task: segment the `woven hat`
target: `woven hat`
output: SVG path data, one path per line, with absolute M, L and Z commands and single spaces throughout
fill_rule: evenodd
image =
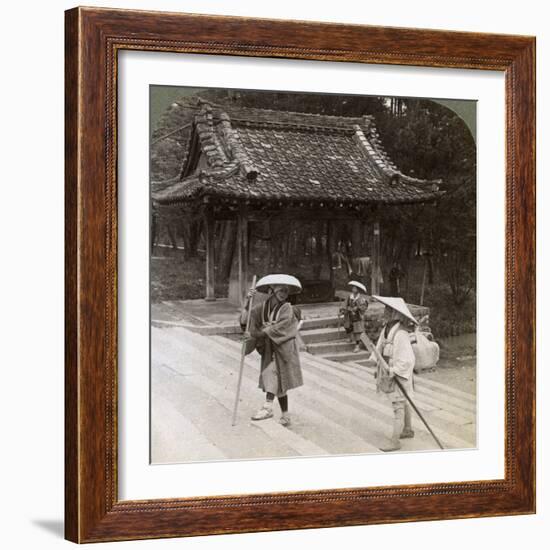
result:
M 373 295 L 372 298 L 380 302 L 385 305 L 390 307 L 404 316 L 409 319 L 416 324 L 419 322 L 414 318 L 407 305 L 403 299 L 399 297 L 387 297 L 377 296 Z
M 263 293 L 267 293 L 270 287 L 278 285 L 286 285 L 289 290 L 289 294 L 298 294 L 303 290 L 300 281 L 296 277 L 285 274 L 271 274 L 263 277 L 256 283 L 256 290 Z
M 365 294 L 367 294 L 367 290 L 365 286 L 361 283 L 354 280 L 351 281 L 347 283 L 349 284 L 347 285 L 354 286 L 359 289 L 359 290 Z

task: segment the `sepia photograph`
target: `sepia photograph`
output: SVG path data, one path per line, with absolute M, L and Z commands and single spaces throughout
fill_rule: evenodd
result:
M 472 449 L 477 448 L 476 257 L 476 102 L 471 100 L 183 87 L 151 85 L 150 97 L 150 462 L 156 464 Z

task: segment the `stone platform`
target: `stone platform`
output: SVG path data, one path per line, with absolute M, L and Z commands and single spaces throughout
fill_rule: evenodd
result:
M 168 301 L 152 304 L 151 313 L 151 321 L 154 326 L 179 326 L 200 334 L 230 334 L 241 331 L 238 322 L 240 308 L 224 298 L 213 301 L 209 301 L 202 299 L 190 300 Z M 312 304 L 302 304 L 298 306 L 302 312 L 303 330 L 332 327 L 338 327 L 338 314 L 342 301 Z M 384 306 L 377 301 L 370 301 L 366 316 L 367 330 L 371 329 L 378 330 L 381 323 Z M 421 318 L 429 313 L 430 308 L 409 304 L 409 308 L 416 318 Z
M 238 322 L 239 308 L 226 299 L 219 299 L 215 301 L 194 300 L 163 302 L 152 306 L 152 325 L 159 328 L 168 327 L 181 327 L 198 334 L 207 335 L 223 335 L 236 338 L 242 332 Z M 341 324 L 343 319 L 338 314 L 342 301 L 316 304 L 300 304 L 303 322 L 300 333 L 307 352 L 334 362 L 360 361 L 368 359 L 369 355 L 365 350 L 353 353 L 354 345 L 347 340 L 347 336 Z M 366 331 L 371 339 L 376 340 L 382 326 L 384 306 L 377 301 L 369 301 L 366 317 Z M 410 310 L 418 320 L 429 313 L 429 308 L 409 304 Z

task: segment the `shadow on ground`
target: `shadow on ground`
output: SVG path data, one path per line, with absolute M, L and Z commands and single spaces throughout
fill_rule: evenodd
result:
M 64 538 L 64 521 L 59 519 L 34 519 L 36 520 L 31 520 L 34 525 L 51 534 L 59 538 Z

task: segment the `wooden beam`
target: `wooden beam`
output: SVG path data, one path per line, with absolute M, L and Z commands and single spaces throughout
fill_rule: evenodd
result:
M 323 220 L 339 220 L 346 221 L 356 219 L 360 219 L 365 215 L 354 209 L 331 210 L 327 209 L 293 209 L 289 208 L 287 209 L 267 209 L 260 211 L 248 210 L 248 217 L 249 221 L 264 221 L 270 217 L 276 217 L 278 220 L 293 221 L 297 220 L 302 221 L 310 221 L 315 222 Z
M 215 220 L 211 208 L 206 208 L 204 218 L 204 226 L 206 246 L 206 293 L 205 300 L 212 301 L 216 299 L 215 292 L 215 248 L 214 244 L 215 234 Z
M 359 257 L 363 255 L 362 246 L 362 223 L 360 219 L 351 219 L 351 231 L 352 251 L 354 257 Z
M 248 274 L 249 252 L 249 245 L 248 222 L 247 213 L 245 207 L 240 207 L 238 215 L 238 232 L 237 245 L 238 263 L 239 285 L 241 304 L 243 304 L 248 288 Z
M 279 220 L 317 221 L 330 219 L 334 220 L 347 221 L 357 219 L 361 220 L 365 218 L 367 210 L 346 207 L 342 208 L 296 208 L 292 207 L 284 208 L 258 208 L 250 205 L 246 207 L 248 220 L 250 222 L 256 221 L 262 222 L 271 217 L 275 217 Z M 161 214 L 160 218 L 165 219 L 171 218 L 178 220 L 184 217 L 190 220 L 204 217 L 204 214 L 202 210 L 205 206 L 201 205 L 201 211 L 173 207 L 172 209 L 163 206 L 158 207 Z M 214 214 L 216 221 L 227 220 L 234 220 L 238 215 L 239 205 L 216 205 Z
M 333 243 L 334 237 L 333 225 L 331 220 L 326 220 L 326 250 L 328 263 L 329 273 L 330 282 L 333 293 L 335 289 L 335 273 L 333 268 L 333 264 L 332 255 L 334 251 Z
M 375 221 L 373 225 L 373 235 L 372 258 L 371 285 L 371 294 L 375 294 L 378 295 L 380 291 L 379 279 L 380 263 L 380 225 L 378 221 Z

